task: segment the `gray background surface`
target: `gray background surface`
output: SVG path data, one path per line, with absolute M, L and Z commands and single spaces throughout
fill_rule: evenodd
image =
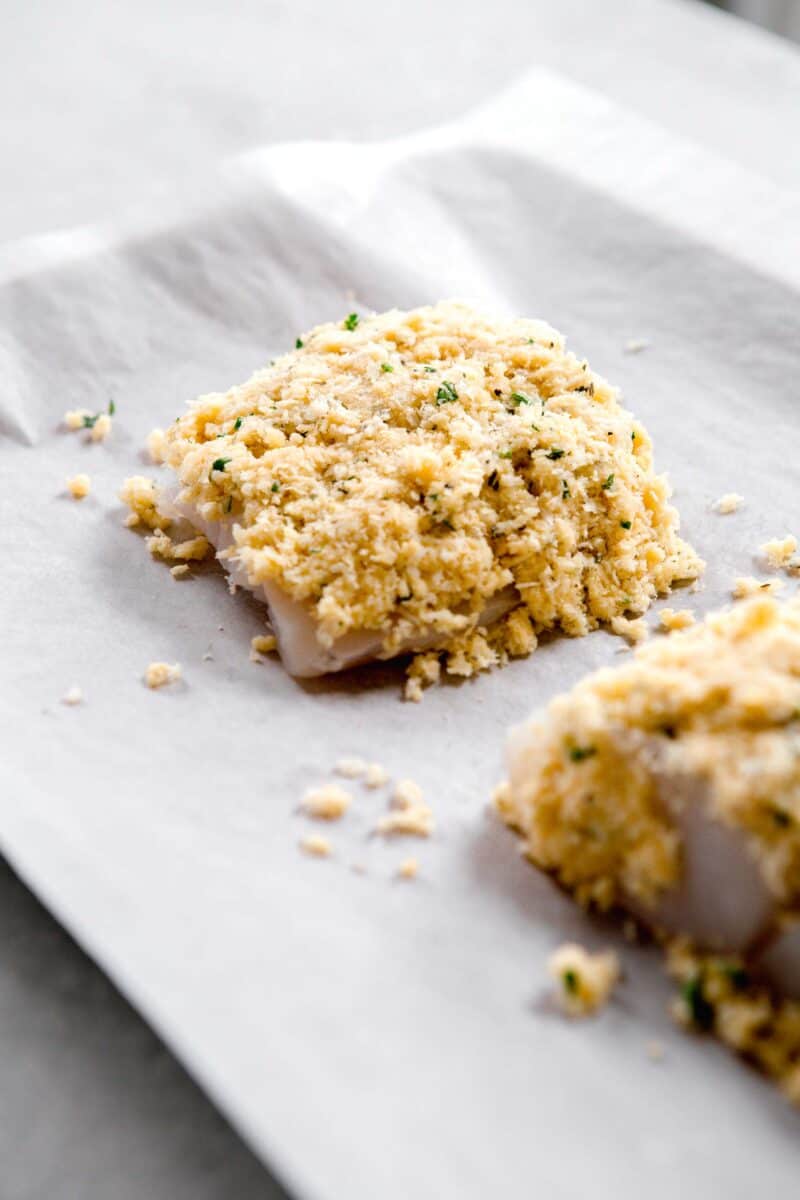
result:
M 0 102 L 0 159 L 6 167 L 0 199 L 0 236 L 3 240 L 104 217 L 158 179 L 202 181 L 205 163 L 265 141 L 308 136 L 376 137 L 417 128 L 459 113 L 537 63 L 544 63 L 788 186 L 800 182 L 796 129 L 800 68 L 796 54 L 787 46 L 706 10 L 644 0 L 590 3 L 405 4 L 401 10 L 355 0 L 347 6 L 274 3 L 213 6 L 143 3 L 124 11 L 101 4 L 4 4 Z M 4 1065 L 0 1096 L 0 1185 L 3 1197 L 199 1197 L 271 1195 L 271 1181 L 155 1038 L 6 868 L 0 875 L 0 908 L 5 950 L 0 971 L 0 1040 Z

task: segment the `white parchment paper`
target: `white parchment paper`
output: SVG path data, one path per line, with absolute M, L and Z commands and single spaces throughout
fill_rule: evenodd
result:
M 177 583 L 124 525 L 115 495 L 122 477 L 144 468 L 140 448 L 150 427 L 168 423 L 191 396 L 240 381 L 306 328 L 352 310 L 414 305 L 453 295 L 551 321 L 614 383 L 654 435 L 659 466 L 671 474 L 686 534 L 710 563 L 703 592 L 678 598 L 701 613 L 725 601 L 734 576 L 753 572 L 757 545 L 797 527 L 800 321 L 797 198 L 548 75 L 537 74 L 463 124 L 379 146 L 295 145 L 258 152 L 210 174 L 203 194 L 161 196 L 112 225 L 26 243 L 0 252 L 0 353 L 5 639 L 0 717 L 0 845 L 19 871 L 132 999 L 280 1176 L 311 1200 L 606 1196 L 779 1198 L 797 1195 L 799 1119 L 766 1084 L 716 1046 L 677 1034 L 663 1012 L 669 992 L 656 953 L 622 944 L 615 929 L 588 920 L 518 856 L 513 839 L 486 810 L 507 726 L 586 672 L 630 652 L 607 634 L 552 642 L 504 671 L 431 690 L 420 707 L 401 703 L 402 668 L 391 664 L 301 685 L 272 660 L 256 666 L 247 655 L 263 616 L 245 596 L 231 597 L 215 569 Z M 359 790 L 351 815 L 330 830 L 334 857 L 313 862 L 296 848 L 308 825 L 296 812 L 298 797 L 344 754 L 360 754 L 422 784 L 439 827 L 430 844 L 385 844 L 368 836 L 387 796 Z M 620 947 L 629 979 L 619 997 L 599 1019 L 574 1026 L 547 1011 L 544 957 L 564 936 Z M 112 438 L 100 447 L 57 429 L 68 407 L 104 408 L 112 397 L 118 409 Z M 155 694 L 140 683 L 147 662 L 181 661 L 186 683 Z M 64 495 L 64 478 L 82 469 L 93 477 L 93 494 L 79 505 Z M 712 513 L 712 500 L 730 490 L 745 495 L 745 508 L 729 518 Z M 421 874 L 412 884 L 392 878 L 402 856 L 418 854 Z M 68 709 L 58 699 L 77 683 L 87 702 Z M 646 1057 L 649 1038 L 664 1042 L 663 1062 Z M 625 354 L 629 339 L 648 339 L 644 352 Z

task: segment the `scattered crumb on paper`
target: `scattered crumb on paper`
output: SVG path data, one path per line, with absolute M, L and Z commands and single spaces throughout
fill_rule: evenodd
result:
M 407 858 L 400 863 L 397 872 L 399 877 L 405 879 L 413 879 L 417 877 L 419 868 L 418 861 L 414 858 Z
M 585 1016 L 597 1011 L 607 1003 L 620 977 L 620 966 L 616 952 L 608 951 L 593 954 L 577 943 L 564 943 L 548 959 L 548 971 L 557 985 L 557 998 L 562 1009 L 571 1016 Z
M 403 835 L 408 836 L 429 837 L 434 829 L 434 821 L 432 811 L 427 804 L 421 803 L 400 809 L 395 809 L 380 819 L 376 827 L 376 832 L 385 836 Z
M 745 599 L 760 594 L 770 595 L 780 592 L 785 586 L 783 580 L 777 579 L 762 581 L 750 576 L 736 578 L 732 590 L 733 599 Z
M 403 779 L 397 782 L 393 792 L 392 802 L 395 807 L 401 809 L 406 809 L 421 804 L 423 797 L 423 792 L 419 785 L 414 781 L 410 779 Z
M 89 475 L 84 473 L 80 473 L 67 479 L 66 483 L 69 492 L 72 497 L 77 500 L 85 498 L 89 493 L 91 489 L 91 481 Z
M 352 801 L 352 796 L 346 790 L 335 784 L 329 784 L 314 788 L 308 789 L 301 800 L 301 806 L 308 815 L 322 820 L 336 820 L 341 818 L 348 809 Z
M 659 614 L 659 624 L 662 629 L 669 632 L 687 629 L 695 623 L 694 615 L 690 609 L 674 610 L 671 608 L 663 608 Z
M 329 857 L 331 853 L 331 845 L 327 838 L 317 834 L 312 834 L 301 839 L 300 844 L 301 849 L 307 854 L 311 856 L 320 858 Z
M 65 692 L 61 699 L 61 703 L 67 706 L 75 706 L 81 704 L 84 699 L 82 690 L 78 685 L 74 685 Z
M 760 553 L 765 559 L 769 566 L 775 569 L 779 569 L 790 565 L 797 550 L 798 546 L 797 538 L 789 533 L 782 538 L 772 539 L 760 546 Z
M 165 662 L 155 661 L 149 664 L 144 675 L 144 680 L 148 688 L 157 689 L 182 679 L 182 671 L 179 663 L 169 664 Z
M 628 618 L 624 616 L 616 616 L 611 619 L 610 624 L 611 631 L 615 634 L 622 637 L 630 644 L 637 644 L 645 640 L 648 635 L 648 626 L 642 618 Z
M 334 772 L 339 775 L 345 778 L 354 779 L 364 776 L 368 769 L 368 765 L 364 759 L 355 756 L 350 757 L 343 757 L 338 760 L 334 767 Z
M 736 493 L 726 493 L 717 499 L 712 506 L 715 511 L 721 515 L 726 515 L 731 514 L 739 510 L 744 501 L 744 497 Z
M 371 789 L 376 789 L 382 787 L 388 782 L 390 777 L 388 772 L 381 764 L 372 762 L 367 765 L 364 775 L 364 782 L 367 787 Z

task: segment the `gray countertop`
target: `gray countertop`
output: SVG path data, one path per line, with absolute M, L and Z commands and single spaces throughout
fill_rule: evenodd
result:
M 800 157 L 784 148 L 796 144 L 800 59 L 793 48 L 706 8 L 663 0 L 496 0 L 492 3 L 408 1 L 403 5 L 238 0 L 225 5 L 148 0 L 126 7 L 96 3 L 32 2 L 24 6 L 1 0 L 4 49 L 0 74 L 0 159 L 5 165 L 0 200 L 0 242 L 104 218 L 155 182 L 180 177 L 202 188 L 206 163 L 264 142 L 306 137 L 369 138 L 401 133 L 457 115 L 539 63 L 550 67 L 790 188 L 800 184 Z M 0 872 L 0 923 L 5 951 L 0 969 L 0 1113 L 0 1192 L 5 1200 L 112 1197 L 116 1200 L 279 1196 L 278 1187 L 133 1010 L 12 874 L 4 867 Z

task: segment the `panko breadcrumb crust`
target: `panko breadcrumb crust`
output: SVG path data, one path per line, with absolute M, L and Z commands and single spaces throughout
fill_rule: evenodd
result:
M 383 633 L 382 656 L 390 657 L 409 642 L 430 638 L 435 649 L 446 652 L 446 670 L 463 675 L 535 649 L 537 633 L 557 628 L 577 636 L 630 612 L 639 613 L 678 580 L 696 577 L 703 565 L 679 534 L 666 480 L 655 473 L 648 432 L 619 403 L 617 392 L 565 347 L 562 337 L 542 321 L 488 319 L 463 304 L 447 303 L 321 325 L 298 339 L 296 348 L 226 393 L 201 396 L 152 447 L 180 477 L 182 510 L 191 507 L 202 520 L 230 524 L 234 543 L 224 554 L 237 561 L 254 588 L 270 580 L 311 611 L 323 646 L 356 629 Z M 518 608 L 489 634 L 478 625 L 488 599 L 513 583 L 520 598 Z M 414 699 L 438 674 L 429 656 L 414 668 L 410 692 Z M 155 522 L 141 482 L 131 495 L 143 524 Z
M 675 821 L 661 802 L 645 739 L 656 739 L 662 748 L 664 771 L 703 777 L 709 784 L 710 816 L 745 832 L 769 890 L 785 906 L 800 900 L 800 598 L 782 604 L 764 595 L 708 617 L 703 623 L 648 644 L 624 667 L 599 670 L 550 703 L 544 717 L 528 726 L 525 763 L 512 787 L 500 787 L 495 802 L 506 821 L 524 834 L 526 854 L 538 865 L 554 873 L 580 902 L 608 908 L 634 896 L 648 902 L 679 878 L 681 859 L 680 837 Z

